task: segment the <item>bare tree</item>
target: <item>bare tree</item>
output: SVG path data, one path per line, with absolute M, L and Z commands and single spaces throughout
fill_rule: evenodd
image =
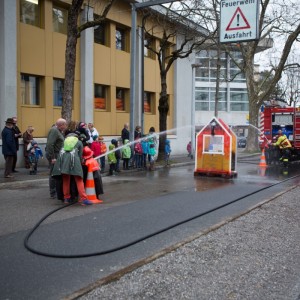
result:
M 299 41 L 298 37 L 300 33 L 299 2 L 295 0 L 285 1 L 284 3 L 275 1 L 265 0 L 260 2 L 259 28 L 260 36 L 260 41 L 256 41 L 240 44 L 240 49 L 243 56 L 243 64 L 239 67 L 245 74 L 248 91 L 249 103 L 249 123 L 257 127 L 258 125 L 258 115 L 259 109 L 264 100 L 268 100 L 282 76 L 282 73 L 288 66 L 287 60 L 293 45 Z M 276 41 L 276 45 L 277 51 L 282 42 L 282 51 L 276 60 L 274 59 L 269 72 L 268 80 L 263 81 L 258 86 L 255 82 L 254 61 L 255 54 L 259 52 L 259 47 L 266 41 L 272 39 Z M 246 151 L 256 151 L 258 142 L 256 129 L 250 126 L 247 142 Z
M 255 41 L 230 44 L 222 44 L 223 49 L 228 53 L 232 60 L 245 75 L 248 93 L 249 103 L 249 123 L 257 127 L 259 109 L 264 100 L 268 100 L 272 95 L 276 88 L 284 70 L 291 66 L 287 59 L 294 44 L 299 42 L 300 24 L 300 5 L 298 0 L 288 0 L 284 2 L 276 0 L 260 0 L 259 28 L 260 40 Z M 194 18 L 198 20 L 201 25 L 215 31 L 219 28 L 219 24 L 218 20 L 220 0 L 195 0 L 191 6 Z M 268 71 L 265 75 L 265 79 L 258 84 L 255 80 L 254 58 L 262 50 L 272 46 L 273 39 L 276 43 L 276 52 L 277 56 L 270 54 L 272 63 L 269 66 Z M 256 151 L 258 145 L 257 132 L 254 127 L 249 127 L 249 131 L 246 151 Z M 231 51 L 241 51 L 243 61 L 237 61 Z M 218 44 L 215 39 L 212 39 L 212 47 L 218 50 Z
M 186 2 L 182 5 L 177 3 L 175 7 L 171 4 L 167 7 L 156 10 L 155 7 L 144 11 L 144 20 L 146 36 L 159 37 L 159 43 L 148 43 L 144 45 L 148 50 L 153 52 L 156 56 L 158 60 L 160 71 L 161 87 L 158 110 L 159 110 L 159 130 L 161 133 L 160 138 L 158 159 L 162 159 L 164 155 L 164 150 L 166 137 L 167 123 L 167 117 L 169 109 L 167 82 L 167 75 L 171 67 L 176 60 L 186 58 L 209 38 L 208 31 L 201 27 L 197 24 L 187 19 L 188 15 L 191 12 L 185 8 Z M 172 8 L 176 9 L 176 14 L 174 11 Z
M 86 29 L 99 25 L 104 21 L 107 15 L 115 0 L 103 0 L 87 1 L 87 6 L 89 7 L 99 5 L 103 6 L 102 12 L 97 19 L 98 20 L 88 21 L 82 24 L 78 25 L 78 21 L 81 10 L 84 0 L 72 0 L 68 13 L 67 39 L 66 43 L 65 60 L 65 76 L 63 96 L 63 101 L 61 115 L 64 118 L 69 122 L 72 118 L 72 103 L 74 84 L 75 71 L 76 57 L 76 49 L 77 41 L 80 36 L 81 32 Z
M 289 106 L 299 106 L 298 100 L 299 102 L 300 86 L 300 66 L 298 63 L 294 62 L 290 62 L 289 65 L 293 66 L 284 71 L 284 73 L 283 77 L 281 81 L 281 84 L 284 88 L 284 94 L 286 101 Z

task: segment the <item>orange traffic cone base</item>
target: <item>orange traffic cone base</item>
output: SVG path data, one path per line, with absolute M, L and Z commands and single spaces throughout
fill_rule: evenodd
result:
M 259 166 L 262 167 L 267 167 L 265 156 L 264 150 L 263 148 L 262 153 L 260 159 L 260 161 Z

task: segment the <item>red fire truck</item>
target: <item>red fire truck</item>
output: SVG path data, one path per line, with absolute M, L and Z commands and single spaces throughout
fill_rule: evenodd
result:
M 294 107 L 266 104 L 261 107 L 260 120 L 260 129 L 261 133 L 260 140 L 260 145 L 261 149 L 265 149 L 266 156 L 266 160 L 267 164 L 271 164 L 275 162 L 280 155 L 278 148 L 275 148 L 269 145 L 273 143 L 277 136 L 278 130 L 282 130 L 283 134 L 285 134 L 292 144 L 292 148 L 290 157 L 289 161 L 300 160 L 300 107 Z

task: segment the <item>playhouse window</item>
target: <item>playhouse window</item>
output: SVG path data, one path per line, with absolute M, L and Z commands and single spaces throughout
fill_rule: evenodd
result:
M 222 135 L 204 135 L 203 138 L 203 145 L 204 145 L 203 149 L 203 153 L 216 154 L 223 154 L 224 152 L 224 136 Z

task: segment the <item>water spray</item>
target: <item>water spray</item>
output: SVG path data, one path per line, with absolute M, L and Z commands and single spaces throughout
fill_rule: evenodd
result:
M 262 131 L 257 127 L 251 124 L 248 125 L 250 126 L 257 130 L 262 137 L 267 141 L 268 144 L 269 142 L 269 141 Z
M 181 129 L 188 127 L 192 126 L 191 125 L 187 125 L 179 128 L 174 128 L 164 131 L 156 133 L 156 132 L 152 134 L 146 136 L 135 140 L 128 143 L 126 145 L 122 145 L 114 149 L 109 151 L 104 154 L 98 155 L 100 156 L 95 157 L 95 159 L 98 159 L 109 154 L 114 152 L 118 150 L 120 150 L 126 146 L 131 146 L 135 144 L 144 140 L 147 140 L 151 138 L 156 138 L 156 137 L 161 135 L 164 134 L 180 130 Z

